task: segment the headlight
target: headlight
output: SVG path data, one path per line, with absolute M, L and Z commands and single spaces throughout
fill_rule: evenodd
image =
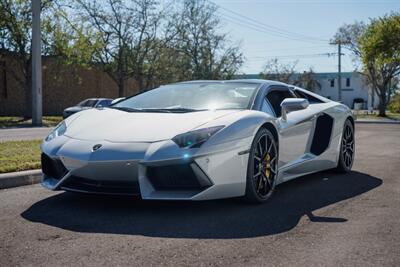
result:
M 61 123 L 57 125 L 55 129 L 51 132 L 50 133 L 45 139 L 45 141 L 49 142 L 50 141 L 57 137 L 62 135 L 66 132 L 67 128 L 65 123 L 63 120 Z
M 199 147 L 205 142 L 213 135 L 223 128 L 225 126 L 214 126 L 216 127 L 211 127 L 192 131 L 182 134 L 178 135 L 171 139 L 180 147 L 183 148 L 194 148 Z

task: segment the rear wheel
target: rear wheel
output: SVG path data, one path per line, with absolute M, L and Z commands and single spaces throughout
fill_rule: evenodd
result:
M 276 141 L 270 131 L 264 128 L 261 128 L 256 135 L 254 139 L 250 150 L 248 163 L 246 191 L 245 199 L 251 202 L 262 203 L 269 199 L 272 195 L 274 191 L 276 183 L 278 160 L 278 153 Z
M 351 169 L 353 164 L 355 152 L 355 146 L 354 129 L 353 124 L 349 121 L 351 120 L 346 120 L 345 124 L 344 125 L 341 143 L 341 145 L 338 164 L 336 170 L 339 172 L 349 172 Z

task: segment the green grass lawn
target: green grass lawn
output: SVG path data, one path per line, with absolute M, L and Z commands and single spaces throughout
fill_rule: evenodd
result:
M 0 128 L 15 127 L 21 127 L 32 126 L 32 121 L 31 119 L 27 120 L 23 120 L 25 119 L 21 117 L 0 117 Z M 55 126 L 64 119 L 60 116 L 44 116 L 43 119 L 43 126 L 47 126 L 50 127 Z
M 27 141 L 12 141 L 0 142 L 0 173 L 12 172 L 26 170 L 37 169 L 41 167 L 40 158 L 40 144 L 43 140 L 29 140 Z
M 355 113 L 356 117 L 360 119 L 381 119 L 384 117 L 380 117 L 376 114 L 378 113 L 373 114 L 357 113 L 359 114 Z M 396 120 L 400 120 L 400 113 L 392 113 L 387 111 L 386 114 L 388 119 Z

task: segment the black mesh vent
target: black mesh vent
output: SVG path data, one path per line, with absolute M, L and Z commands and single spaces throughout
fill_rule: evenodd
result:
M 320 155 L 321 154 L 328 148 L 331 137 L 333 125 L 333 121 L 334 121 L 332 117 L 326 114 L 323 114 L 317 118 L 315 131 L 314 134 L 311 147 L 310 152 L 316 155 Z
M 105 193 L 110 194 L 117 194 L 136 195 L 140 194 L 140 190 L 139 185 L 137 181 L 120 181 L 116 180 L 112 181 L 102 181 L 94 180 L 76 176 L 70 176 L 66 181 L 61 187 L 64 189 L 69 190 L 67 189 L 103 194 Z
M 68 171 L 63 164 L 60 159 L 53 159 L 46 155 L 47 154 L 42 153 L 41 156 L 41 160 L 42 172 L 49 177 L 57 179 L 61 179 Z
M 193 170 L 189 164 L 179 164 L 177 165 L 150 167 L 147 168 L 147 176 L 150 181 L 156 190 L 198 190 L 207 187 L 207 185 L 201 185 Z

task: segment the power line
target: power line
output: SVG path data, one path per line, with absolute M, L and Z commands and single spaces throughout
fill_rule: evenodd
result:
M 223 17 L 223 19 L 230 22 L 246 28 L 266 34 L 295 41 L 299 41 L 303 42 L 312 43 L 319 42 L 302 38 L 295 38 L 291 37 L 281 34 L 269 31 L 262 27 L 252 24 L 251 24 L 239 19 L 230 17 L 225 14 L 219 12 Z
M 276 55 L 266 56 L 248 57 L 250 58 L 257 59 L 274 58 L 301 58 L 318 57 L 330 57 L 336 55 L 336 53 L 320 53 L 316 54 L 307 54 L 289 55 Z
M 245 16 L 237 12 L 233 11 L 215 3 L 210 0 L 208 1 L 221 9 L 234 15 L 243 19 L 249 23 L 253 25 L 257 25 L 258 27 L 262 26 L 265 29 L 274 33 L 282 35 L 282 37 L 291 38 L 296 37 L 294 38 L 311 40 L 323 42 L 328 42 L 328 40 L 323 39 L 315 37 L 308 36 L 303 34 L 292 32 L 275 26 L 264 23 L 250 17 Z M 239 18 L 235 18 L 233 19 L 237 19 Z

